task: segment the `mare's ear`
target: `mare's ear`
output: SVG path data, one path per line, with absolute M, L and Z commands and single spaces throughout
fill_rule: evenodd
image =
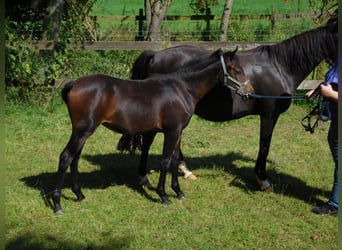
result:
M 328 25 L 328 29 L 331 33 L 336 34 L 338 33 L 338 22 L 336 21 L 330 21 L 332 22 L 328 22 L 327 27 Z
M 222 52 L 221 48 L 217 50 L 213 53 L 214 56 L 219 57 L 223 55 L 223 50 Z

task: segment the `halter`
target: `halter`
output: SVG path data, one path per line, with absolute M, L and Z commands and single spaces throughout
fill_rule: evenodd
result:
M 245 86 L 249 83 L 249 79 L 242 83 L 232 77 L 228 74 L 224 61 L 223 54 L 222 56 L 221 54 L 220 59 L 224 74 L 224 86 L 225 86 L 236 93 L 244 98 L 264 99 L 305 99 L 305 96 L 279 96 L 259 95 L 254 93 L 250 93 L 246 91 Z M 237 85 L 239 86 L 239 88 L 235 88 L 231 86 L 226 82 L 229 80 L 233 82 Z
M 224 60 L 223 55 L 221 55 L 220 58 L 221 63 L 224 75 L 224 86 L 225 86 L 231 90 L 235 91 L 238 94 L 243 97 L 247 97 L 251 94 L 245 90 L 245 86 L 249 83 L 249 79 L 242 83 L 240 82 L 236 79 L 232 77 L 228 74 Z M 235 88 L 231 86 L 228 84 L 228 80 L 229 80 L 236 84 L 240 88 Z

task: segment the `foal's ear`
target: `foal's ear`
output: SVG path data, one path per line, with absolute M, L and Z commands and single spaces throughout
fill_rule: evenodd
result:
M 238 45 L 234 51 L 230 51 L 226 53 L 226 56 L 228 56 L 231 62 L 235 56 L 236 53 L 238 49 Z
M 237 45 L 236 48 L 231 54 L 231 61 L 233 59 L 235 55 L 238 50 L 239 47 Z

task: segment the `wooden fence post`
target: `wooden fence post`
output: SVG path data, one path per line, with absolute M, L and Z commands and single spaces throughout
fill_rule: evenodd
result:
M 139 11 L 139 16 L 136 16 L 136 20 L 140 21 L 139 22 L 138 29 L 138 36 L 135 37 L 135 40 L 138 41 L 142 41 L 144 40 L 143 33 L 143 22 L 145 19 L 144 15 L 143 14 L 143 9 L 140 8 Z
M 206 14 L 205 16 L 206 26 L 203 36 L 203 40 L 205 41 L 209 41 L 210 37 L 210 24 L 211 14 L 211 10 L 210 8 L 206 8 Z
M 272 8 L 271 19 L 271 33 L 273 33 L 276 19 L 276 12 L 275 8 Z

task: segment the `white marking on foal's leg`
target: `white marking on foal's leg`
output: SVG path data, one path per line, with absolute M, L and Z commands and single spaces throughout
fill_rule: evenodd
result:
M 257 181 L 259 185 L 261 190 L 266 192 L 270 192 L 273 191 L 273 188 L 271 184 L 267 179 L 265 180 L 260 180 L 257 176 Z
M 188 178 L 194 180 L 198 179 L 197 178 L 188 168 L 187 170 L 186 163 L 183 161 L 181 161 L 178 167 L 179 172 L 183 174 L 184 176 L 184 178 Z

